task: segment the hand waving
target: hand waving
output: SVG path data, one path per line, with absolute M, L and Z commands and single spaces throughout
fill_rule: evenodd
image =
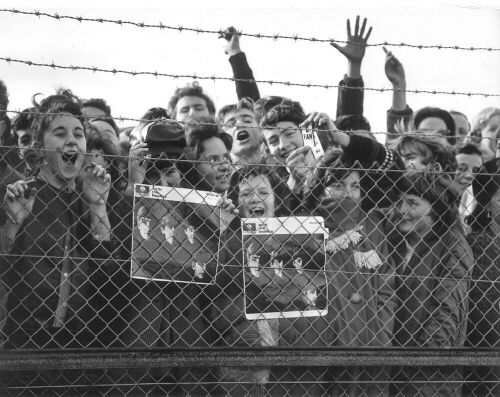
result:
M 349 18 L 347 21 L 347 41 L 348 41 L 344 47 L 342 47 L 338 44 L 334 42 L 329 43 L 334 47 L 346 57 L 349 61 L 357 63 L 361 63 L 362 60 L 365 54 L 365 50 L 368 39 L 370 36 L 372 31 L 372 27 L 369 28 L 365 36 L 364 36 L 366 25 L 367 19 L 364 17 L 362 25 L 360 30 L 359 27 L 359 23 L 360 17 L 357 15 L 355 25 L 354 35 L 352 35 L 350 22 Z

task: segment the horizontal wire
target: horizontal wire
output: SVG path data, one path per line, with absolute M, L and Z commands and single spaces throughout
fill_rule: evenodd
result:
M 225 163 L 223 162 L 214 162 L 207 160 L 179 158 L 160 158 L 167 153 L 161 152 L 154 158 L 147 158 L 143 155 L 134 156 L 119 154 L 103 154 L 99 153 L 99 157 L 122 160 L 126 159 L 133 160 L 147 160 L 154 163 L 157 160 L 162 160 L 175 161 L 175 163 L 189 163 L 193 165 L 202 164 L 215 165 Z M 402 169 L 379 169 L 380 165 L 376 160 L 371 166 L 363 166 L 358 160 L 353 167 L 333 167 L 338 171 L 353 171 L 351 170 L 364 171 L 370 173 L 389 173 L 393 175 L 398 173 L 402 176 L 406 174 L 408 170 Z M 421 173 L 427 175 L 437 175 L 455 177 L 456 171 L 433 170 L 431 169 L 423 171 L 413 171 L 413 173 Z M 253 166 L 268 167 L 274 169 L 279 167 L 284 168 L 288 166 L 284 163 L 280 164 L 270 163 L 245 163 L 245 166 Z M 328 170 L 333 168 L 319 164 L 312 166 L 294 166 L 298 169 L 307 168 L 311 170 Z M 59 150 L 51 150 L 43 148 L 30 148 L 43 153 L 63 153 Z M 475 172 L 475 176 L 496 176 L 498 173 Z M 4 149 L 17 150 L 17 147 L 5 145 L 0 145 L 0 149 Z M 80 152 L 87 157 L 91 157 L 95 155 L 90 152 Z M 82 174 L 89 168 L 88 164 L 82 168 Z M 236 167 L 238 164 L 231 163 L 230 166 Z M 5 154 L 0 154 L 0 160 Z M 32 179 L 33 176 L 28 177 Z
M 327 276 L 333 277 L 337 275 L 366 275 L 394 277 L 402 279 L 412 279 L 427 280 L 429 279 L 441 281 L 469 281 L 477 283 L 500 284 L 500 280 L 488 279 L 474 279 L 471 277 L 455 278 L 457 277 L 443 277 L 435 276 L 409 275 L 390 273 L 373 272 L 360 270 L 358 271 L 336 270 L 331 270 L 325 269 L 324 272 Z M 131 258 L 127 259 L 111 258 L 95 258 L 90 256 L 86 257 L 47 255 L 14 254 L 12 253 L 2 253 L 1 256 L 12 258 L 16 261 L 16 258 L 47 259 L 58 261 L 68 258 L 78 261 L 91 260 L 97 262 L 102 262 L 131 263 Z M 220 264 L 218 266 L 217 272 L 220 273 L 223 268 L 231 268 L 242 269 L 242 265 Z M 139 280 L 143 280 L 146 282 L 157 281 L 152 279 L 156 277 L 150 277 L 150 279 L 146 278 L 134 279 Z M 322 270 L 314 269 L 303 269 L 313 272 L 322 273 Z M 296 270 L 291 268 L 289 269 L 282 269 L 285 270 Z M 89 276 L 90 277 L 94 276 L 92 272 Z M 173 282 L 175 281 L 170 281 L 166 280 L 166 282 Z M 155 263 L 160 266 L 162 264 Z
M 233 124 L 227 124 L 220 122 L 183 121 L 179 121 L 171 119 L 162 118 L 154 119 L 148 119 L 134 118 L 119 116 L 105 116 L 83 115 L 79 116 L 73 115 L 66 115 L 68 116 L 78 118 L 82 118 L 86 120 L 93 120 L 97 119 L 102 120 L 116 120 L 120 122 L 127 121 L 132 121 L 140 123 L 150 123 L 155 121 L 167 124 L 174 124 L 176 123 L 185 126 L 215 126 L 231 128 L 237 127 Z M 417 130 L 413 131 L 398 132 L 376 131 L 367 131 L 371 134 L 376 135 L 386 135 L 396 137 L 406 136 L 447 138 L 440 133 L 436 133 L 431 131 L 420 132 Z M 22 111 L 17 110 L 3 110 L 7 113 L 33 115 L 39 115 L 60 116 L 62 113 L 54 112 Z M 333 130 L 312 128 L 314 131 L 327 132 L 331 133 L 338 132 L 351 133 L 351 130 Z M 256 127 L 259 128 L 269 130 L 284 130 L 284 127 L 272 126 L 266 126 L 264 127 Z M 467 137 L 472 138 L 490 140 L 495 140 L 499 139 L 495 137 Z
M 26 11 L 13 8 L 14 9 L 0 9 L 0 12 L 21 15 L 29 15 L 49 18 L 60 21 L 63 20 L 68 20 L 80 22 L 93 22 L 102 24 L 107 23 L 122 26 L 126 25 L 141 28 L 156 28 L 162 30 L 171 30 L 181 32 L 187 32 L 222 35 L 227 32 L 221 29 L 215 30 L 187 27 L 180 25 L 166 25 L 161 22 L 156 24 L 119 19 L 95 18 L 70 15 L 62 15 L 58 13 L 52 13 L 42 12 L 38 10 L 34 11 Z M 481 47 L 437 44 L 429 45 L 421 44 L 381 42 L 380 43 L 364 44 L 362 46 L 371 47 L 389 46 L 394 47 L 405 47 L 419 49 L 427 49 L 473 51 L 484 51 L 493 52 L 500 51 L 500 48 L 488 47 Z M 237 35 L 262 39 L 271 39 L 276 41 L 280 39 L 309 42 L 322 43 L 351 43 L 360 45 L 360 43 L 347 40 L 340 40 L 332 38 L 326 39 L 300 36 L 297 34 L 291 35 L 252 33 L 238 31 Z
M 177 74 L 154 71 L 132 71 L 114 68 L 108 69 L 92 66 L 64 65 L 57 64 L 54 62 L 50 63 L 37 62 L 29 60 L 24 60 L 7 57 L 0 57 L 1 60 L 9 64 L 14 63 L 24 64 L 28 66 L 46 67 L 54 69 L 97 72 L 112 74 L 114 75 L 121 74 L 133 76 L 141 76 L 166 77 L 175 79 L 182 78 L 188 78 L 196 80 L 229 81 L 235 82 L 260 83 L 267 84 L 311 88 L 322 88 L 327 89 L 340 88 L 359 91 L 392 92 L 394 88 L 381 88 L 359 87 L 311 83 L 303 83 L 286 81 L 246 79 L 231 77 L 223 77 L 214 75 L 210 76 L 200 76 L 196 74 Z M 446 91 L 417 89 L 407 89 L 403 91 L 407 93 L 442 95 L 464 96 L 473 97 L 471 96 L 492 97 L 500 97 L 500 94 L 469 92 Z

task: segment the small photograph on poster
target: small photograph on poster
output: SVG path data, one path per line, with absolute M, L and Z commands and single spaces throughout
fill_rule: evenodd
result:
M 328 235 L 321 217 L 284 217 L 282 218 L 242 218 L 242 225 L 245 313 L 247 319 L 284 318 L 322 316 L 327 313 L 327 292 L 325 266 L 325 240 Z
M 215 215 L 215 208 L 220 198 L 218 194 L 210 192 L 188 189 L 136 184 L 134 188 L 134 198 L 133 209 L 134 213 L 133 230 L 131 274 L 132 278 L 183 283 L 210 284 L 214 283 L 217 272 L 217 253 L 219 241 L 219 236 L 215 236 L 207 218 Z

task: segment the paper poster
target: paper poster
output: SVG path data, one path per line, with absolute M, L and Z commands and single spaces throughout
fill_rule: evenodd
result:
M 324 151 L 317 134 L 317 131 L 313 129 L 301 129 L 303 138 L 304 146 L 307 146 L 311 148 L 314 156 L 317 159 L 322 156 L 324 155 Z
M 214 235 L 213 228 L 209 227 L 208 217 L 218 216 L 214 210 L 220 197 L 217 193 L 188 189 L 136 184 L 134 188 L 134 198 L 133 209 L 134 213 L 132 251 L 131 278 L 184 283 L 213 284 L 217 271 L 217 257 L 219 237 Z M 212 218 L 215 224 L 219 218 Z
M 325 243 L 328 233 L 324 226 L 324 220 L 320 217 L 284 217 L 282 218 L 242 218 L 242 225 L 245 313 L 247 319 L 282 318 L 321 316 L 327 314 L 327 292 L 325 268 Z

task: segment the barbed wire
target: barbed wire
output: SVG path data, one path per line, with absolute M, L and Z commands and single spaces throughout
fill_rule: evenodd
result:
M 135 118 L 120 116 L 107 116 L 83 115 L 79 116 L 73 115 L 66 115 L 68 116 L 78 118 L 82 118 L 86 120 L 116 120 L 120 122 L 129 121 L 133 121 L 139 123 L 144 123 L 159 122 L 169 124 L 179 124 L 185 127 L 190 126 L 214 126 L 232 128 L 237 126 L 233 124 L 226 124 L 222 122 L 180 121 L 165 118 L 149 119 Z M 367 131 L 367 133 L 374 135 L 385 135 L 393 137 L 410 136 L 432 138 L 449 138 L 439 133 L 428 131 L 422 131 L 415 130 L 411 131 L 399 132 L 377 131 Z M 53 112 L 55 113 L 47 112 L 30 111 L 12 110 L 8 109 L 3 111 L 7 113 L 33 115 L 61 116 L 61 113 Z M 327 133 L 340 132 L 351 134 L 354 131 L 348 130 L 333 130 L 313 128 L 313 130 Z M 268 130 L 284 130 L 284 127 L 272 126 L 267 126 L 263 127 L 246 127 L 249 128 L 260 128 Z M 490 140 L 499 140 L 495 137 L 467 137 L 472 138 Z M 134 128 L 132 126 L 122 128 Z
M 119 19 L 97 18 L 69 15 L 64 15 L 57 13 L 52 13 L 42 12 L 38 10 L 32 11 L 26 11 L 13 8 L 11 9 L 0 9 L 1 13 L 9 13 L 19 15 L 28 15 L 40 17 L 44 17 L 60 21 L 67 20 L 80 22 L 90 22 L 104 24 L 106 23 L 121 26 L 131 26 L 141 28 L 153 28 L 163 30 L 169 30 L 181 32 L 192 32 L 198 34 L 209 34 L 224 35 L 227 31 L 220 29 L 216 30 L 199 28 L 187 27 L 180 25 L 167 25 L 160 22 L 158 24 L 141 22 Z M 437 44 L 425 45 L 427 44 L 395 43 L 385 42 L 366 44 L 362 45 L 369 47 L 391 46 L 392 47 L 405 47 L 419 49 L 455 50 L 468 51 L 482 51 L 495 52 L 500 51 L 500 48 L 488 47 L 481 47 Z M 341 40 L 332 38 L 324 39 L 320 38 L 299 36 L 298 34 L 290 35 L 274 34 L 252 33 L 239 31 L 236 33 L 240 36 L 250 37 L 260 39 L 271 39 L 275 41 L 279 39 L 319 43 L 350 43 L 360 45 L 360 43 L 347 40 Z
M 97 155 L 104 158 L 122 160 L 135 160 L 142 161 L 147 160 L 153 163 L 157 160 L 161 160 L 175 161 L 175 163 L 201 164 L 214 165 L 226 163 L 222 161 L 213 162 L 209 160 L 193 159 L 182 157 L 176 158 L 168 157 L 168 153 L 161 152 L 152 157 L 148 158 L 146 154 L 138 155 L 131 155 L 130 153 L 116 154 L 110 154 L 98 153 Z M 362 163 L 356 159 L 352 167 L 346 167 L 334 166 L 335 170 L 342 171 L 364 171 L 370 173 L 389 173 L 393 175 L 400 174 L 401 178 L 408 172 L 406 169 L 390 168 L 380 168 L 381 164 L 375 160 L 371 165 Z M 442 176 L 447 177 L 449 182 L 456 176 L 456 171 L 441 170 L 430 168 L 423 171 L 414 170 L 413 173 L 419 173 L 432 176 Z M 285 169 L 287 166 L 285 162 L 271 163 L 260 162 L 244 163 L 232 162 L 228 164 L 232 167 L 243 166 L 259 166 L 273 168 L 281 168 Z M 327 166 L 321 163 L 311 165 L 294 166 L 298 169 L 323 170 L 331 170 L 332 166 Z M 63 153 L 61 149 L 52 150 L 40 147 L 32 147 L 27 150 L 36 151 L 42 153 Z M 483 176 L 496 176 L 498 173 L 490 173 L 479 170 L 473 174 Z M 78 152 L 88 160 L 96 155 L 91 152 Z M 17 150 L 18 146 L 0 145 L 0 150 L 4 149 L 9 150 Z M 80 173 L 86 172 L 92 164 L 85 164 Z M 0 153 L 0 159 L 6 155 Z M 27 178 L 33 178 L 32 174 L 27 176 Z M 276 158 L 273 154 L 267 156 Z
M 194 80 L 211 80 L 215 82 L 216 80 L 237 82 L 260 83 L 309 88 L 324 88 L 326 89 L 339 88 L 362 91 L 388 92 L 392 92 L 394 88 L 381 88 L 359 87 L 311 83 L 302 83 L 286 81 L 272 80 L 263 80 L 249 79 L 230 77 L 223 77 L 214 75 L 210 76 L 200 76 L 196 74 L 177 74 L 154 71 L 132 71 L 115 68 L 107 69 L 94 66 L 64 65 L 56 64 L 55 62 L 47 63 L 17 59 L 9 57 L 0 57 L 1 60 L 7 63 L 18 63 L 30 66 L 46 67 L 54 69 L 70 70 L 74 71 L 81 70 L 106 73 L 115 75 L 120 74 L 134 76 L 140 76 L 167 77 L 176 79 L 181 78 L 190 78 Z M 472 92 L 466 92 L 412 89 L 402 90 L 397 89 L 397 91 L 403 91 L 408 93 L 441 95 L 466 96 L 470 97 L 474 96 L 491 97 L 500 97 L 500 94 L 495 94 Z

